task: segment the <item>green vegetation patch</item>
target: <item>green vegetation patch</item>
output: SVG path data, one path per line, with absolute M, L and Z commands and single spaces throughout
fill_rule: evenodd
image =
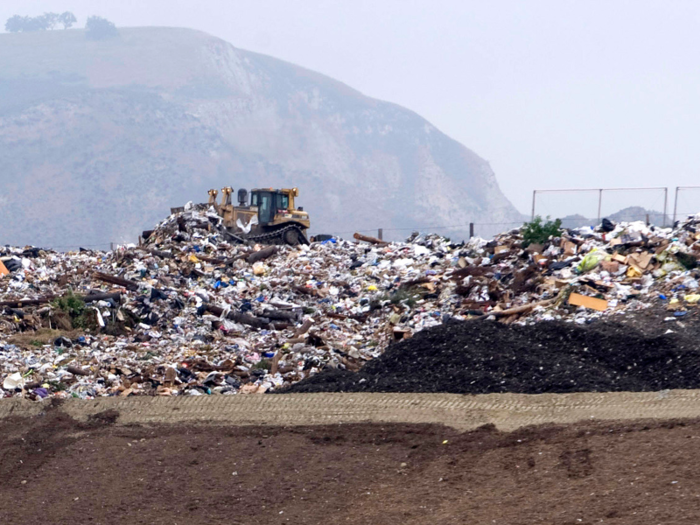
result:
M 556 237 L 560 236 L 562 232 L 561 227 L 561 219 L 557 219 L 552 222 L 547 216 L 547 222 L 543 223 L 543 219 L 539 216 L 537 216 L 531 221 L 524 224 L 521 232 L 523 237 L 525 248 L 531 244 L 544 244 L 551 237 Z

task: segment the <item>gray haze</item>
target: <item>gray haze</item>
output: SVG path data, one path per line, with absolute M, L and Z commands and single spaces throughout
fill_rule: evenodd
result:
M 696 173 L 700 152 L 694 143 L 700 108 L 700 74 L 696 57 L 700 42 L 700 1 L 575 1 L 355 0 L 351 1 L 269 0 L 242 2 L 219 0 L 7 0 L 0 5 L 1 21 L 14 14 L 36 15 L 46 11 L 74 11 L 81 27 L 88 15 L 99 14 L 122 26 L 175 26 L 195 28 L 223 38 L 238 47 L 278 57 L 336 78 L 372 97 L 391 101 L 412 109 L 489 161 L 504 192 L 523 213 L 529 211 L 531 191 L 535 187 L 663 186 L 700 184 Z M 641 204 L 659 209 L 663 197 L 652 191 Z M 586 214 L 594 213 L 595 200 L 587 199 L 583 209 L 571 210 Z M 553 200 L 543 211 L 562 214 Z M 694 206 L 700 209 L 700 196 L 696 196 Z
M 312 215 L 312 233 L 331 233 L 346 236 L 356 231 L 384 229 L 394 241 L 415 230 L 444 232 L 457 239 L 470 235 L 469 222 L 478 223 L 477 233 L 485 237 L 522 223 L 523 217 L 502 194 L 489 163 L 408 109 L 364 96 L 343 83 L 279 59 L 241 49 L 207 33 L 187 28 L 121 27 L 116 37 L 94 41 L 81 29 L 0 35 L 0 224 L 4 243 L 48 246 L 97 245 L 131 240 L 166 215 L 173 204 L 203 199 L 208 189 L 233 184 L 237 187 L 300 187 L 300 203 Z

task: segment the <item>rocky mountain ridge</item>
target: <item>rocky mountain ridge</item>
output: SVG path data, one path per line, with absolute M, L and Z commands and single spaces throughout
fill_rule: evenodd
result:
M 175 207 L 190 200 L 205 201 L 209 187 L 300 187 L 299 203 L 312 215 L 312 232 L 339 233 L 384 228 L 388 238 L 405 238 L 413 227 L 451 226 L 439 232 L 456 238 L 467 235 L 469 222 L 487 223 L 476 231 L 482 236 L 516 225 L 523 217 L 502 194 L 488 163 L 416 114 L 393 104 L 372 99 L 335 80 L 277 59 L 238 49 L 215 37 L 194 30 L 166 28 L 128 28 L 115 40 L 87 41 L 82 30 L 0 35 L 0 243 L 74 247 L 131 241 Z

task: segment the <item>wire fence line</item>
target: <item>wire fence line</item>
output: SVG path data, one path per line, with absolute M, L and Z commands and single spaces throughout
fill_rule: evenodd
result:
M 330 235 L 350 235 L 354 233 L 364 233 L 379 232 L 380 229 L 383 232 L 394 232 L 399 231 L 416 232 L 424 232 L 449 229 L 469 230 L 471 227 L 475 228 L 478 226 L 521 226 L 526 221 L 522 221 L 469 223 L 437 226 L 419 226 L 395 228 L 381 228 L 377 227 L 371 228 L 358 229 L 343 231 L 334 231 L 327 233 Z
M 339 237 L 351 236 L 355 233 L 370 234 L 378 237 L 381 233 L 401 232 L 438 233 L 445 230 L 458 230 L 466 232 L 472 231 L 475 236 L 479 236 L 480 228 L 483 233 L 483 227 L 501 227 L 503 232 L 521 226 L 527 221 L 519 221 L 495 222 L 480 222 L 445 225 L 436 225 L 389 228 L 364 228 L 341 231 L 332 231 L 325 234 Z M 49 244 L 42 245 L 49 249 L 70 251 L 82 248 L 89 249 L 93 248 L 107 251 L 128 243 L 124 242 L 81 243 L 77 242 L 70 244 L 53 245 Z M 562 219 L 562 226 L 566 228 L 574 228 L 586 226 L 596 226 L 598 223 L 597 218 L 578 218 Z M 676 212 L 679 220 L 691 215 L 695 215 L 696 212 Z M 661 216 L 660 212 L 656 214 L 649 214 L 651 224 L 657 223 L 653 219 L 654 215 Z
M 668 212 L 668 187 L 628 187 L 626 188 L 563 188 L 537 189 L 533 190 L 532 199 L 531 218 L 534 219 L 536 215 L 543 215 L 542 208 L 547 208 L 547 202 L 559 210 L 565 210 L 570 213 L 573 204 L 575 208 L 581 209 L 582 206 L 590 211 L 597 208 L 596 222 L 600 221 L 611 212 L 606 210 L 611 206 L 609 194 L 617 195 L 611 204 L 618 210 L 633 207 L 638 207 L 642 202 L 646 202 L 643 208 L 650 209 L 660 207 L 662 211 L 662 226 L 667 222 Z M 549 196 L 549 200 L 544 199 Z
M 427 233 L 436 233 L 442 230 L 452 230 L 473 231 L 475 235 L 479 234 L 479 227 L 502 227 L 504 231 L 521 226 L 528 221 L 522 220 L 520 221 L 498 222 L 477 222 L 460 224 L 436 226 L 420 226 L 396 228 L 367 228 L 342 231 L 334 231 L 326 233 L 335 236 L 351 235 L 355 233 L 372 234 L 379 237 L 381 233 L 405 231 Z M 588 226 L 593 227 L 597 226 L 601 222 L 598 218 L 584 217 L 580 217 L 564 218 L 560 219 L 563 227 L 568 228 L 575 228 Z M 664 219 L 664 214 L 660 212 L 654 213 L 653 212 L 632 220 L 640 220 L 646 222 L 650 225 L 662 226 Z M 698 212 L 677 212 L 677 220 L 681 220 Z M 673 225 L 669 219 L 665 227 L 672 227 Z
M 662 211 L 649 211 L 647 221 L 658 226 L 671 226 L 678 220 L 697 213 L 700 208 L 700 186 L 676 186 L 674 194 L 670 192 L 671 187 L 636 187 L 614 188 L 558 188 L 533 190 L 532 201 L 531 218 L 541 215 L 561 216 L 560 211 L 565 210 L 570 216 L 572 204 L 578 209 L 585 208 L 584 217 L 570 217 L 570 223 L 588 221 L 596 224 L 611 214 L 613 208 L 623 212 L 641 208 L 648 210 L 664 210 Z M 596 219 L 586 217 L 597 208 Z M 686 208 L 696 208 L 689 213 L 678 211 Z M 556 208 L 557 213 L 551 213 L 550 208 Z M 614 199 L 609 198 L 610 194 L 615 195 Z
M 457 224 L 436 226 L 422 226 L 387 228 L 366 228 L 343 231 L 317 232 L 340 237 L 346 235 L 353 235 L 354 233 L 377 234 L 381 230 L 384 232 L 412 232 L 416 231 L 426 233 L 437 232 L 441 230 L 460 230 L 469 231 L 470 226 L 474 229 L 480 226 L 501 226 L 505 229 L 510 227 L 521 226 L 525 221 L 512 221 L 508 222 L 494 222 L 472 223 Z M 122 242 L 108 241 L 110 242 L 92 243 L 82 243 L 78 242 L 56 245 L 49 243 L 27 244 L 27 246 L 42 246 L 48 249 L 71 251 L 82 248 L 86 249 L 95 248 L 95 249 L 112 250 L 120 245 L 128 244 L 128 242 Z
M 388 228 L 382 228 L 378 227 L 326 232 L 326 234 L 340 237 L 356 233 L 371 234 L 379 236 L 383 233 L 404 232 L 438 233 L 445 230 L 455 230 L 469 232 L 476 236 L 486 227 L 492 232 L 494 227 L 500 227 L 502 232 L 521 226 L 527 221 L 522 220 L 518 221 L 494 222 L 476 222 L 445 225 L 435 225 Z M 129 244 L 129 242 L 106 241 L 98 243 L 82 243 L 78 242 L 56 245 L 50 243 L 34 245 L 60 251 L 72 251 L 82 248 L 89 249 L 112 250 L 120 245 Z M 582 217 L 562 218 L 562 227 L 573 228 L 587 226 L 596 226 L 600 222 L 598 218 Z M 649 224 L 661 225 L 664 215 L 660 212 L 650 212 L 645 218 Z M 674 210 L 676 222 L 698 213 L 698 210 L 687 212 Z M 669 221 L 668 227 L 673 224 Z M 133 243 L 138 242 L 134 239 Z M 688 189 L 697 189 L 693 187 Z
M 91 244 L 78 243 L 55 245 L 51 243 L 40 243 L 36 244 L 28 243 L 24 243 L 23 246 L 38 247 L 44 247 L 47 249 L 59 250 L 60 249 L 68 249 L 91 248 L 110 248 L 110 249 L 118 244 L 123 244 L 125 243 L 107 242 Z M 0 245 L 0 247 L 5 246 L 11 246 L 6 244 L 7 245 Z
M 62 248 L 72 248 L 76 247 L 80 248 L 107 247 L 111 248 L 117 244 L 112 242 L 105 242 L 107 243 L 89 244 L 83 244 L 79 243 L 62 245 L 50 245 L 53 249 Z

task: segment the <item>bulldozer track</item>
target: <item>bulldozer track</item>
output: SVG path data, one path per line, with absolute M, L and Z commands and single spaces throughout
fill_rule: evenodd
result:
M 700 390 L 673 390 L 660 392 L 634 393 L 590 393 L 530 395 L 520 394 L 459 395 L 453 394 L 368 394 L 326 393 L 314 394 L 163 397 L 100 398 L 92 400 L 67 399 L 60 408 L 79 421 L 106 410 L 118 410 L 118 424 L 167 424 L 194 423 L 224 425 L 300 426 L 365 422 L 382 423 L 413 423 L 442 424 L 461 430 L 470 430 L 485 424 L 494 424 L 501 430 L 510 431 L 525 426 L 548 423 L 565 424 L 589 420 L 675 419 L 700 417 Z M 16 416 L 37 416 L 47 409 L 48 402 L 33 402 L 21 399 L 0 399 L 0 419 Z
M 291 230 L 296 229 L 302 244 L 308 244 L 308 241 L 300 228 L 296 225 L 293 224 L 274 231 L 263 234 L 241 237 L 230 232 L 227 232 L 228 236 L 234 240 L 243 243 L 247 242 L 260 243 L 267 243 L 270 241 L 275 240 L 280 243 L 284 244 L 284 236 L 286 232 Z
M 264 243 L 270 241 L 274 239 L 278 239 L 282 241 L 286 232 L 296 227 L 294 226 L 288 226 L 277 230 L 263 234 L 252 236 L 247 237 L 247 240 L 258 243 Z

